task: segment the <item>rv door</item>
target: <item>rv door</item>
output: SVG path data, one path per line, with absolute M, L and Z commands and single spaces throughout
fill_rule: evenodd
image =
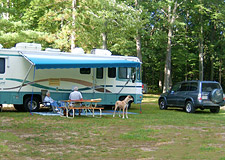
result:
M 103 68 L 94 68 L 93 71 L 94 69 L 94 73 L 93 77 L 94 75 L 94 79 L 93 88 L 95 89 L 95 93 L 97 91 L 103 93 L 105 93 L 105 87 L 106 83 L 105 72 L 106 70 Z

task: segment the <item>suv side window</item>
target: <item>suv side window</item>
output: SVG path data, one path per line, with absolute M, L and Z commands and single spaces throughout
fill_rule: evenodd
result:
M 188 91 L 189 89 L 189 84 L 187 83 L 182 83 L 181 86 L 182 87 L 178 90 L 181 91 Z
M 189 91 L 197 91 L 198 85 L 198 83 L 196 82 L 191 82 L 189 87 Z
M 172 87 L 171 92 L 175 92 L 179 91 L 179 90 L 181 86 L 181 84 L 179 83 L 177 84 L 176 84 Z

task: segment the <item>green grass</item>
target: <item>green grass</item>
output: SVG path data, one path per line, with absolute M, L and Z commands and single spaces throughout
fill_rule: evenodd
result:
M 213 114 L 206 110 L 203 111 L 199 110 L 194 114 L 188 114 L 180 109 L 159 110 L 157 103 L 158 95 L 145 95 L 144 102 L 141 106 L 142 110 L 142 114 L 133 115 L 129 115 L 129 119 L 120 119 L 117 114 L 115 118 L 111 116 L 103 116 L 102 118 L 81 116 L 73 119 L 51 116 L 42 116 L 34 114 L 33 116 L 28 113 L 22 113 L 4 110 L 0 114 L 0 159 L 52 159 L 56 160 L 60 159 L 92 159 L 96 160 L 103 159 L 155 159 L 167 159 L 176 160 L 184 159 L 225 160 L 225 111 L 221 110 L 219 114 Z M 130 112 L 140 113 L 140 105 L 132 105 Z

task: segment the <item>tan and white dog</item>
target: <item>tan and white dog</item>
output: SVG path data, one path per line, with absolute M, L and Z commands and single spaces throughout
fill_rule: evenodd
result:
M 127 112 L 128 108 L 128 103 L 129 101 L 133 101 L 133 98 L 129 95 L 122 101 L 118 100 L 117 102 L 116 100 L 115 107 L 113 117 L 115 117 L 115 113 L 118 107 L 119 107 L 120 111 L 119 109 L 119 117 L 121 117 L 120 114 L 122 108 L 123 110 L 123 117 L 121 118 L 124 118 L 124 110 L 126 110 L 126 118 L 128 118 Z

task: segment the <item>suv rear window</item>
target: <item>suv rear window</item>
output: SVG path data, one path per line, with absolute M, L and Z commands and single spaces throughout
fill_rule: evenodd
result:
M 209 92 L 215 89 L 221 89 L 220 85 L 217 83 L 202 83 L 202 92 Z

